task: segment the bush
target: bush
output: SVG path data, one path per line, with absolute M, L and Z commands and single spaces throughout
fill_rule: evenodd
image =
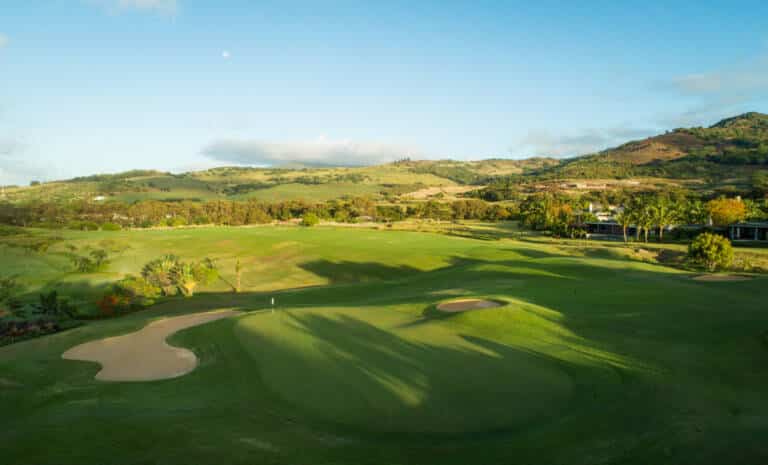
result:
M 90 273 L 96 271 L 96 264 L 88 257 L 73 255 L 69 257 L 76 271 L 82 273 Z
M 302 220 L 301 225 L 307 227 L 311 227 L 316 225 L 319 223 L 319 219 L 317 215 L 313 213 L 308 213 L 303 216 Z
M 84 222 L 77 223 L 75 229 L 77 229 L 85 231 L 96 231 L 99 229 L 99 225 L 97 223 L 90 221 L 82 221 Z
M 127 304 L 130 308 L 147 306 L 152 305 L 161 293 L 161 289 L 153 285 L 144 278 L 130 275 L 115 283 L 113 294 L 121 296 L 125 298 L 122 302 Z
M 728 239 L 719 235 L 708 233 L 703 233 L 696 237 L 689 246 L 688 255 L 690 259 L 696 263 L 704 265 L 710 272 L 714 272 L 719 268 L 726 268 L 730 266 L 733 261 L 734 255 L 732 245 Z
M 142 270 L 142 279 L 151 286 L 158 289 L 163 296 L 171 296 L 180 293 L 186 296 L 192 296 L 198 284 L 206 285 L 217 279 L 219 275 L 213 260 L 207 258 L 199 262 L 193 263 L 182 262 L 179 258 L 173 255 L 168 255 L 146 264 Z
M 101 225 L 101 230 L 106 231 L 118 231 L 122 229 L 122 228 L 119 224 L 108 222 L 106 222 Z
M 57 317 L 75 318 L 76 309 L 65 299 L 59 297 L 57 291 L 54 290 L 44 294 L 39 294 L 39 302 L 35 305 L 36 313 Z
M 70 254 L 69 257 L 74 266 L 76 271 L 83 273 L 91 273 L 99 270 L 108 263 L 108 252 L 103 249 L 97 249 L 90 252 L 89 256 L 79 256 L 74 254 Z
M 113 316 L 117 311 L 130 308 L 130 302 L 126 296 L 115 294 L 106 294 L 97 303 L 101 316 Z
M 20 304 L 17 297 L 23 288 L 16 280 L 15 277 L 0 277 L 0 305 L 4 306 L 11 310 L 18 308 Z
M 167 226 L 172 227 L 178 227 L 185 226 L 187 225 L 187 221 L 182 217 L 176 217 L 172 218 L 168 218 L 166 222 Z

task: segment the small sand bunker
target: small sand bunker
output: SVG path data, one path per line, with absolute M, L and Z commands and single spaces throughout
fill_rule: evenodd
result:
M 494 301 L 475 299 L 466 299 L 438 304 L 436 309 L 446 312 L 459 312 L 482 309 L 492 308 L 501 306 L 501 303 Z
M 699 275 L 692 278 L 693 280 L 707 282 L 726 282 L 741 281 L 745 281 L 753 279 L 751 276 L 741 275 L 715 274 L 707 274 L 703 275 Z
M 229 310 L 225 311 L 209 312 L 168 318 L 152 322 L 137 332 L 90 342 L 79 345 L 65 352 L 61 357 L 70 360 L 91 361 L 100 363 L 103 368 L 96 374 L 95 379 L 105 381 L 148 381 L 175 378 L 191 372 L 197 365 L 197 357 L 189 350 L 168 345 L 165 338 L 181 330 L 238 314 L 239 312 Z

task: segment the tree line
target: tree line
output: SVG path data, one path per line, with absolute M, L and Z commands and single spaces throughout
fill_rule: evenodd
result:
M 660 242 L 671 225 L 699 225 L 703 227 L 722 227 L 745 220 L 763 220 L 768 218 L 768 201 L 758 202 L 736 198 L 718 198 L 707 201 L 687 196 L 681 193 L 643 193 L 635 195 L 612 207 L 612 213 L 616 222 L 622 228 L 624 240 L 628 242 L 630 229 L 634 234 L 634 239 L 648 241 L 650 235 L 654 233 Z M 587 196 L 576 199 L 562 194 L 542 193 L 529 196 L 519 204 L 519 217 L 522 224 L 536 230 L 548 230 L 559 236 L 579 237 L 586 234 L 585 224 L 598 220 L 588 207 L 593 200 Z M 609 202 L 600 207 L 605 209 Z
M 422 219 L 451 220 L 468 219 L 494 221 L 516 218 L 516 207 L 490 203 L 477 199 L 458 200 L 450 203 L 433 201 L 405 205 L 399 204 L 377 204 L 371 199 L 359 197 L 346 200 L 337 200 L 315 203 L 296 201 L 269 203 L 252 200 L 247 201 L 219 200 L 204 202 L 183 201 L 177 202 L 149 200 L 128 204 L 120 202 L 33 202 L 22 204 L 0 203 L 0 224 L 28 227 L 66 228 L 80 230 L 114 230 L 124 228 L 145 228 L 163 226 L 167 227 L 210 224 L 236 226 L 267 223 L 303 218 L 310 213 L 322 220 L 342 222 L 377 221 L 387 222 L 413 218 Z

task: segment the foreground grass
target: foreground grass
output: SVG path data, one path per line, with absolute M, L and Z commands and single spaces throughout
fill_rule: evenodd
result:
M 760 463 L 768 460 L 768 399 L 764 394 L 768 379 L 766 278 L 726 283 L 698 283 L 677 270 L 630 260 L 609 246 L 529 241 L 492 241 L 414 232 L 319 228 L 212 228 L 208 229 L 106 233 L 67 233 L 64 242 L 97 243 L 107 237 L 132 247 L 100 274 L 83 276 L 56 269 L 56 250 L 46 256 L 15 256 L 14 269 L 40 272 L 25 279 L 31 287 L 51 278 L 84 298 L 102 282 L 138 269 L 146 260 L 170 251 L 187 258 L 214 256 L 225 271 L 240 256 L 246 263 L 245 294 L 228 294 L 226 284 L 191 299 L 174 299 L 125 318 L 94 323 L 59 334 L 0 348 L 0 404 L 5 426 L 0 432 L 4 463 L 311 463 L 315 464 L 536 463 L 590 464 L 601 463 Z M 60 360 L 61 352 L 84 341 L 136 330 L 154 318 L 217 308 L 244 309 L 243 316 L 187 330 L 173 337 L 171 343 L 194 349 L 202 365 L 185 378 L 148 383 L 105 383 L 94 381 L 97 365 Z M 450 315 L 435 314 L 433 304 L 459 295 L 499 299 L 509 303 L 502 308 Z M 278 299 L 274 313 L 268 304 L 271 297 Z

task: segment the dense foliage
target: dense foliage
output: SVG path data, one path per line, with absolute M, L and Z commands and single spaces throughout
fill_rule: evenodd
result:
M 708 233 L 703 233 L 695 238 L 689 246 L 688 254 L 690 259 L 695 262 L 705 266 L 710 272 L 729 267 L 733 261 L 734 255 L 732 245 L 728 239 L 719 235 Z
M 513 215 L 505 206 L 489 204 L 483 201 L 471 199 L 444 203 L 433 201 L 403 205 L 381 205 L 368 198 L 357 197 L 346 201 L 335 200 L 322 203 L 310 203 L 299 201 L 275 203 L 265 203 L 252 200 L 248 201 L 173 202 L 145 201 L 128 204 L 120 202 L 38 202 L 23 204 L 0 203 L 0 223 L 18 226 L 28 226 L 75 229 L 80 230 L 116 230 L 124 227 L 143 228 L 164 226 L 168 227 L 211 224 L 235 226 L 301 219 L 310 213 L 322 220 L 331 220 L 339 222 L 355 222 L 361 218 L 367 221 L 395 221 L 407 218 L 436 219 L 444 220 L 463 219 L 502 220 Z

